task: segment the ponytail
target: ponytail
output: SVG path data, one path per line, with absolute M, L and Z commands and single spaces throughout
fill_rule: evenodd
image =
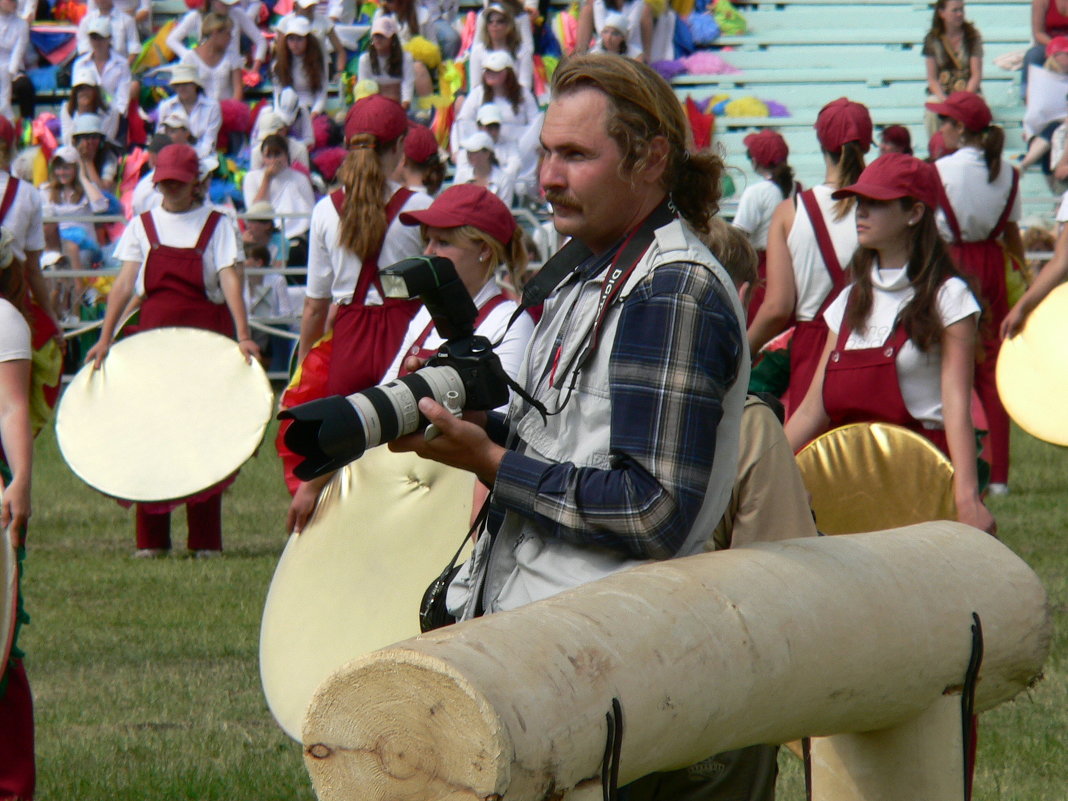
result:
M 856 141 L 851 141 L 842 145 L 840 150 L 829 154 L 838 168 L 838 180 L 835 188 L 840 189 L 856 183 L 865 167 L 864 152 Z M 850 212 L 855 203 L 855 197 L 851 195 L 835 202 L 834 217 L 835 221 L 840 221 Z
M 783 196 L 783 199 L 788 199 L 792 194 L 795 186 L 794 173 L 792 169 L 785 160 L 769 168 L 769 179 L 776 184 Z
M 386 232 L 386 216 L 383 198 L 387 177 L 383 172 L 379 155 L 395 143 L 382 146 L 371 133 L 361 133 L 352 137 L 349 143 L 350 149 L 338 172 L 345 191 L 345 204 L 339 227 L 339 245 L 359 257 L 362 261 L 366 260 L 380 247 Z
M 1002 164 L 1002 154 L 1005 137 L 1003 128 L 995 125 L 990 125 L 983 132 L 980 139 L 988 172 L 988 183 L 993 183 L 998 177 Z

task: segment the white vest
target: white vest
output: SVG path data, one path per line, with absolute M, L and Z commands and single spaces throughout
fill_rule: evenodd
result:
M 728 274 L 688 227 L 677 220 L 656 230 L 654 240 L 606 311 L 598 339 L 599 345 L 579 373 L 573 393 L 561 412 L 543 421 L 539 412 L 516 395 L 508 412 L 513 434 L 520 438 L 520 453 L 537 460 L 603 469 L 610 469 L 611 404 L 609 392 L 609 364 L 623 302 L 632 290 L 657 267 L 676 262 L 697 263 L 711 270 L 724 286 L 737 316 L 743 351 L 735 382 L 727 392 L 717 436 L 713 467 L 702 506 L 677 557 L 699 552 L 725 511 L 735 479 L 740 421 L 748 384 L 750 360 L 745 337 L 744 315 Z M 490 536 L 480 537 L 475 553 L 450 588 L 447 607 L 460 618 L 472 617 L 483 575 L 486 613 L 509 610 L 646 562 L 600 546 L 571 544 L 543 535 L 538 523 L 508 510 L 490 548 Z M 532 339 L 518 381 L 551 412 L 557 411 L 566 398 L 572 375 L 564 369 L 585 347 L 593 328 L 602 284 L 600 277 L 568 284 L 551 296 Z M 559 367 L 553 387 L 539 378 L 554 358 Z M 558 359 L 552 351 L 562 331 L 562 343 Z

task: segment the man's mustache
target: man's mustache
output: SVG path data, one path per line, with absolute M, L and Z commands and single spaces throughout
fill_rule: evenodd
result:
M 573 196 L 569 194 L 555 191 L 545 191 L 545 200 L 555 208 L 560 207 L 575 210 L 581 210 L 581 203 Z

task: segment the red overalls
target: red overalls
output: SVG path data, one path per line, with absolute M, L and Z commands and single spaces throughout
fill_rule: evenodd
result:
M 790 376 L 789 385 L 783 398 L 787 416 L 797 410 L 804 398 L 812 381 L 826 342 L 827 327 L 822 316 L 830 304 L 846 285 L 845 273 L 839 262 L 828 228 L 813 191 L 809 189 L 798 195 L 811 222 L 823 263 L 833 286 L 825 297 L 814 319 L 796 322 L 790 346 Z
M 825 410 L 830 419 L 832 428 L 859 422 L 878 422 L 898 425 L 923 435 L 949 456 L 944 430 L 926 428 L 908 410 L 902 395 L 897 371 L 896 358 L 908 337 L 903 325 L 898 323 L 883 344 L 876 347 L 846 350 L 845 346 L 852 330 L 843 318 L 835 346 L 827 362 L 823 386 L 823 399 Z
M 435 325 L 432 319 L 424 328 L 420 334 L 413 342 L 405 356 L 415 356 L 424 361 L 437 354 L 437 349 L 425 349 L 425 343 Z M 495 308 L 508 299 L 502 294 L 498 294 L 488 300 L 479 308 L 474 327 L 476 331 Z M 397 377 L 408 375 L 412 371 L 406 370 L 402 360 Z
M 1005 256 L 999 241 L 1007 224 L 1018 192 L 1019 174 L 1012 169 L 1012 183 L 1006 204 L 995 226 L 983 241 L 963 242 L 959 223 L 942 186 L 940 184 L 940 205 L 955 240 L 949 245 L 950 253 L 962 273 L 975 279 L 983 306 L 989 311 L 990 318 L 980 330 L 982 353 L 976 364 L 974 386 L 986 416 L 990 435 L 991 483 L 1007 483 L 1009 467 L 1009 417 L 1000 399 L 996 384 L 996 365 L 1001 343 L 999 334 L 1001 325 L 1009 310 L 1005 277 Z
M 161 244 L 151 212 L 142 213 L 141 218 L 150 246 L 144 269 L 145 296 L 140 308 L 139 330 L 170 326 L 183 326 L 207 329 L 229 337 L 234 336 L 234 323 L 227 304 L 215 304 L 207 297 L 203 274 L 203 255 L 223 215 L 216 211 L 211 211 L 193 248 L 182 248 Z M 236 472 L 221 482 L 189 498 L 160 503 L 137 503 L 137 549 L 170 549 L 170 511 L 184 503 L 187 507 L 188 529 L 188 548 L 192 551 L 218 551 L 222 549 L 221 524 L 222 492 L 236 479 Z
M 381 249 L 381 242 L 376 251 L 363 261 L 351 302 L 338 307 L 333 328 L 333 349 L 328 368 L 326 395 L 348 395 L 376 385 L 393 362 L 411 320 L 421 305 L 421 301 L 385 297 L 380 283 L 378 261 Z M 386 207 L 386 230 L 413 193 L 410 189 L 400 188 L 391 198 Z M 383 299 L 382 305 L 365 305 L 365 298 L 373 285 Z M 339 189 L 331 197 L 340 219 L 344 202 L 344 194 Z

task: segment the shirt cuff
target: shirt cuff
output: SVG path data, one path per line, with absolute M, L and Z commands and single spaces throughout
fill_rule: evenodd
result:
M 498 468 L 493 490 L 494 501 L 527 517 L 534 517 L 534 506 L 545 472 L 555 466 L 551 463 L 543 462 L 513 451 L 507 451 L 504 455 Z

